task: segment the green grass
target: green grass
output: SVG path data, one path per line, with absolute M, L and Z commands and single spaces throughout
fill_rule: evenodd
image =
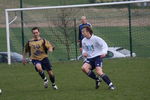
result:
M 86 76 L 81 70 L 80 68 L 82 64 L 82 62 L 63 62 L 53 63 L 54 67 L 54 71 L 56 76 L 57 84 L 59 86 L 59 90 L 55 91 L 50 86 L 47 90 L 43 88 L 43 83 L 41 79 L 35 71 L 33 65 L 29 64 L 25 66 L 21 64 L 11 64 L 13 65 L 9 66 L 6 64 L 0 64 L 0 87 L 3 91 L 3 92 L 0 96 L 0 100 L 149 100 L 150 96 L 150 84 L 149 86 L 150 80 L 150 75 L 149 73 L 150 67 L 149 61 L 150 63 L 150 58 L 137 58 L 131 59 L 127 58 L 129 59 L 120 59 L 104 60 L 104 72 L 108 75 L 110 76 L 114 83 L 117 88 L 113 91 L 111 91 L 107 89 L 107 85 L 103 82 L 98 90 L 94 90 L 95 84 L 95 82 L 91 79 Z
M 7 50 L 7 46 L 6 43 L 7 45 L 6 38 L 6 33 L 5 28 L 0 28 L 0 36 L 1 34 L 0 39 L 0 51 L 6 51 Z M 3 40 L 3 41 L 2 42 L 2 40 Z

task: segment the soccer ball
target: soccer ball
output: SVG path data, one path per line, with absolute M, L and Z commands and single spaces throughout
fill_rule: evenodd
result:
M 1 95 L 2 91 L 0 88 L 0 93 Z

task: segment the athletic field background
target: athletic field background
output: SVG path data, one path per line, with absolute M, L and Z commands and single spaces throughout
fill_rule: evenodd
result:
M 122 6 L 118 6 L 96 7 L 83 8 L 71 9 L 64 9 L 66 10 L 60 9 L 32 11 L 23 12 L 24 16 L 24 39 L 26 43 L 32 36 L 31 29 L 31 28 L 35 26 L 36 26 L 40 27 L 42 36 L 54 44 L 56 48 L 54 52 L 50 54 L 49 55 L 52 61 L 59 61 L 74 60 L 77 56 L 81 55 L 78 48 L 78 44 L 76 48 L 76 46 L 78 38 L 78 27 L 81 22 L 80 21 L 80 17 L 84 15 L 86 15 L 88 20 L 92 25 L 92 26 L 94 33 L 102 38 L 107 42 L 109 47 L 122 47 L 129 50 L 130 48 L 129 24 L 129 18 L 128 7 L 129 6 L 126 5 Z M 132 44 L 132 48 L 134 53 L 136 53 L 137 57 L 150 57 L 150 38 L 149 40 L 150 34 L 150 12 L 149 7 L 138 7 L 135 5 L 131 5 L 131 24 Z M 12 20 L 15 16 L 19 17 L 10 25 L 10 37 L 11 51 L 13 52 L 22 53 L 22 42 L 21 29 L 20 22 L 21 24 L 20 17 L 20 12 L 13 12 L 11 13 L 10 14 L 10 20 Z M 1 20 L 0 25 L 0 41 L 0 52 L 5 51 L 7 51 L 6 44 L 6 38 L 5 23 L 4 10 L 3 13 L 1 12 L 3 16 L 0 17 Z M 36 2 L 32 1 L 27 1 L 23 3 L 25 8 L 26 7 L 43 6 L 49 5 L 43 2 L 37 1 Z M 13 3 L 9 2 L 8 7 L 3 6 L 2 3 L 4 4 L 7 2 L 2 2 L 1 4 L 2 8 L 13 8 L 18 7 L 19 3 L 18 1 L 14 1 Z M 65 28 L 61 26 L 65 25 L 63 24 L 62 23 L 64 19 L 68 23 Z M 54 5 L 58 3 L 59 4 L 57 0 L 56 2 L 50 3 L 50 5 Z M 65 3 L 72 4 L 71 1 L 67 2 L 64 1 L 62 4 Z M 63 19 L 61 19 L 63 14 L 67 16 Z M 80 2 L 81 3 L 85 3 L 88 1 L 84 0 Z M 63 32 L 64 34 L 64 28 L 67 34 L 66 35 L 62 34 Z M 78 0 L 74 3 L 75 4 L 79 4 Z M 16 5 L 12 4 L 16 3 Z M 47 1 L 44 2 L 48 2 L 48 0 Z M 69 60 L 68 58 L 69 55 Z
M 49 83 L 49 88 L 45 89 L 43 86 L 43 82 L 41 78 L 39 76 L 37 72 L 36 73 L 32 64 L 23 65 L 21 64 L 11 64 L 13 65 L 9 66 L 6 64 L 0 64 L 0 87 L 2 90 L 2 94 L 0 94 L 0 100 L 149 100 L 150 98 L 150 84 L 149 86 L 150 80 L 150 73 L 149 75 L 150 65 L 150 58 L 128 58 L 126 59 L 105 59 L 104 62 L 104 71 L 112 80 L 117 89 L 113 91 L 109 90 L 108 91 L 108 86 L 103 82 L 105 81 L 102 82 L 100 88 L 96 90 L 95 87 L 95 81 L 87 77 L 81 70 L 81 68 L 82 62 L 73 61 L 71 62 L 61 62 L 53 63 L 53 68 L 56 78 L 56 82 L 59 88 L 59 90 L 53 90 Z
M 97 35 L 101 37 L 107 42 L 109 46 L 114 47 L 123 47 L 127 49 L 129 49 L 129 35 L 127 32 L 128 28 L 126 27 L 95 27 L 93 29 L 96 34 Z M 144 30 L 144 32 L 142 32 L 142 35 L 139 31 L 138 33 L 134 32 L 133 33 L 133 52 L 135 52 L 138 57 L 150 57 L 150 52 L 149 54 L 150 46 L 149 38 L 150 36 L 150 30 L 149 26 L 145 27 L 131 27 L 135 30 Z M 61 44 L 59 40 L 55 38 L 56 37 L 51 34 L 44 34 L 44 36 L 43 37 L 55 44 L 56 47 L 54 52 L 49 54 L 51 55 L 50 56 L 51 60 L 56 61 L 62 61 L 67 60 L 66 50 L 63 44 Z M 21 53 L 22 46 L 21 41 L 21 34 L 19 34 L 20 29 L 18 28 L 14 29 L 13 30 L 11 36 L 11 50 L 16 52 Z M 3 39 L 7 38 L 5 36 L 5 28 L 1 28 L 0 33 L 2 33 L 0 39 L 5 41 L 0 41 L 1 45 L 0 46 L 0 51 L 6 51 L 6 41 Z M 70 37 L 69 41 L 71 50 L 70 49 L 71 54 L 71 58 L 74 59 L 75 57 L 75 50 L 74 33 L 70 35 Z M 32 37 L 32 33 L 30 31 L 31 28 L 24 28 L 29 32 L 27 33 L 31 35 L 25 38 L 26 41 Z M 49 33 L 49 29 L 47 28 L 42 28 L 41 33 Z M 78 55 L 80 55 L 80 53 L 78 50 Z M 97 33 L 100 31 L 102 33 Z
M 42 27 L 39 23 L 47 21 L 46 17 L 54 14 L 54 11 L 48 11 L 48 13 L 38 13 L 39 19 L 41 16 L 41 19 L 34 20 L 34 14 L 26 14 L 25 18 L 26 24 L 30 22 L 34 25 L 39 25 L 41 28 L 42 36 L 55 44 L 56 48 L 54 52 L 49 55 L 53 65 L 53 69 L 56 76 L 56 82 L 59 88 L 60 89 L 56 91 L 51 88 L 50 83 L 48 89 L 43 88 L 43 83 L 41 79 L 35 71 L 32 64 L 23 65 L 19 62 L 18 64 L 14 63 L 10 66 L 6 64 L 0 64 L 0 89 L 2 89 L 2 94 L 0 94 L 0 100 L 149 100 L 150 98 L 150 76 L 149 72 L 150 68 L 150 31 L 150 14 L 149 8 L 134 8 L 133 6 L 131 15 L 133 42 L 133 51 L 137 54 L 136 58 L 110 59 L 104 59 L 104 71 L 112 80 L 116 87 L 116 91 L 110 91 L 105 83 L 103 82 L 98 90 L 95 90 L 95 82 L 89 78 L 81 71 L 82 61 L 67 61 L 67 55 L 65 47 L 53 34 L 50 27 Z M 85 14 L 88 18 L 88 21 L 93 24 L 93 29 L 95 34 L 101 37 L 107 42 L 109 46 L 116 46 L 123 47 L 129 49 L 128 17 L 127 6 L 123 9 L 117 8 L 113 9 L 109 6 L 108 8 L 93 8 L 89 10 L 83 9 L 77 14 L 76 18 L 77 26 L 80 24 L 80 17 Z M 0 0 L 0 52 L 7 50 L 6 45 L 6 39 L 4 9 L 7 8 L 16 8 L 20 7 L 19 0 Z M 72 4 L 77 4 L 90 3 L 91 0 L 44 0 L 45 2 L 38 0 L 26 0 L 23 6 L 25 7 L 57 5 Z M 11 50 L 15 52 L 21 53 L 21 28 L 11 26 Z M 74 27 L 68 27 L 73 32 L 69 34 L 69 41 L 71 50 L 71 59 L 75 59 L 75 36 Z M 25 42 L 33 35 L 30 30 L 32 26 L 28 27 L 25 27 Z M 57 34 L 58 27 L 53 28 Z M 14 24 L 19 25 L 20 21 L 18 20 Z M 12 19 L 16 13 L 12 13 L 11 15 Z M 74 18 L 70 17 L 73 24 Z M 46 16 L 43 20 L 42 14 Z M 78 50 L 78 56 L 80 53 Z M 45 24 L 48 26 L 48 23 Z M 20 17 L 20 15 L 17 16 Z M 78 35 L 78 29 L 77 32 Z

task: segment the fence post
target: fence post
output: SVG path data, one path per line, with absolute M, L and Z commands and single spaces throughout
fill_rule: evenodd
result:
M 74 31 L 75 35 L 74 33 L 75 37 L 75 47 L 76 59 L 77 60 L 78 53 L 77 50 L 78 49 L 77 46 L 77 35 L 76 22 L 76 18 L 74 18 Z
M 129 36 L 130 48 L 130 56 L 132 57 L 133 56 L 132 53 L 133 52 L 132 49 L 132 32 L 131 19 L 131 6 L 132 5 L 128 4 L 128 14 L 129 26 Z M 129 1 L 130 1 L 131 0 L 129 0 Z
M 22 40 L 22 52 L 24 49 L 24 24 L 23 11 L 21 11 L 21 28 Z M 23 8 L 23 4 L 22 0 L 20 0 L 20 8 Z

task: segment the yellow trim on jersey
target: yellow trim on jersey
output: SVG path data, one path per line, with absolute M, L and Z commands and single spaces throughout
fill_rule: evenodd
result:
M 28 53 L 26 52 L 30 53 L 30 58 L 36 60 L 41 60 L 45 58 L 46 57 L 48 57 L 47 53 L 45 51 L 45 46 L 48 50 L 49 48 L 53 48 L 53 47 L 49 41 L 43 39 L 35 40 L 33 39 L 29 41 L 28 42 L 25 47 L 25 52 Z M 44 43 L 45 40 L 45 45 Z

